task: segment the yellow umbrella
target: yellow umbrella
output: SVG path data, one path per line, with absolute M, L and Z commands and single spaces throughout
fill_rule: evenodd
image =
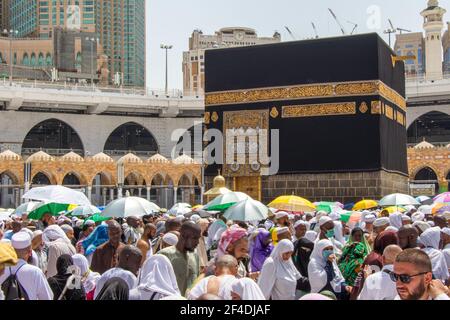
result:
M 355 204 L 352 210 L 353 211 L 360 211 L 374 208 L 378 206 L 378 205 L 377 201 L 373 200 L 362 200 Z
M 385 210 L 390 214 L 395 213 L 393 212 L 397 212 L 397 211 L 402 213 L 407 211 L 408 210 L 404 208 L 399 206 L 393 206 L 385 208 L 384 207 L 383 211 Z
M 293 212 L 310 212 L 316 209 L 315 205 L 306 199 L 292 195 L 287 196 L 281 196 L 272 201 L 268 206 L 279 210 Z

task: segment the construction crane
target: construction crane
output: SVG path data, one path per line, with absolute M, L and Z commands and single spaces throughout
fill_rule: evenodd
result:
M 397 28 L 396 31 L 397 29 L 400 33 L 401 35 L 402 33 L 403 32 L 411 32 L 413 31 L 401 28 Z
M 358 24 L 355 23 L 350 21 L 347 21 L 347 23 L 352 24 L 354 26 L 353 29 L 350 34 L 353 35 L 355 31 L 358 27 Z
M 311 22 L 313 28 L 315 33 L 315 38 L 318 39 L 319 37 L 317 29 L 314 23 L 315 22 Z
M 384 31 L 385 34 L 389 34 L 389 45 L 391 48 L 391 34 L 395 34 L 397 31 L 397 30 L 394 26 L 391 20 L 389 18 L 388 21 L 389 23 L 391 28 Z
M 332 10 L 333 9 L 328 8 L 329 11 L 339 26 L 343 35 L 346 35 L 345 29 L 344 28 L 335 14 Z
M 294 35 L 289 28 L 290 27 L 285 26 L 285 28 L 288 32 L 290 36 L 291 36 L 293 40 L 297 40 L 297 39 Z

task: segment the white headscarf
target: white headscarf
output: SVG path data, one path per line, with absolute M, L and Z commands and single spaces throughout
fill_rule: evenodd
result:
M 427 223 L 423 221 L 415 221 L 413 224 L 413 226 L 418 228 L 423 232 L 432 227 Z
M 417 212 L 413 214 L 412 214 L 411 218 L 413 223 L 417 221 L 423 221 L 425 218 L 425 214 L 421 212 Z
M 426 230 L 422 233 L 420 237 L 420 242 L 426 247 L 422 250 L 427 253 L 430 258 L 432 265 L 433 273 L 436 278 L 441 280 L 446 281 L 449 277 L 448 267 L 446 262 L 445 257 L 442 252 L 439 248 L 441 233 L 441 229 L 438 227 L 433 227 Z
M 176 278 L 173 267 L 170 261 L 166 256 L 157 254 L 148 259 L 149 263 L 153 268 L 145 279 L 146 279 L 145 283 L 140 282 L 142 283 L 138 286 L 138 290 L 145 290 L 159 293 L 166 296 L 181 295 L 178 287 Z
M 311 287 L 311 292 L 316 293 L 320 292 L 327 284 L 327 274 L 324 268 L 327 263 L 323 256 L 323 250 L 328 247 L 334 247 L 332 241 L 325 239 L 317 242 L 314 247 L 308 266 L 308 274 Z M 340 287 L 341 283 L 345 281 L 335 261 L 332 263 L 335 274 L 335 277 L 331 284 L 336 292 L 340 292 Z
M 344 246 L 346 243 L 346 241 L 343 235 L 343 227 L 341 221 L 334 221 L 334 226 L 335 224 L 334 230 L 334 234 L 335 232 L 334 238 Z
M 69 239 L 66 234 L 60 226 L 56 225 L 51 225 L 44 229 L 42 237 L 44 242 L 47 243 L 47 244 L 57 240 L 62 239 L 69 244 L 71 244 L 70 240 Z
M 403 225 L 403 223 L 402 218 L 403 214 L 399 212 L 393 212 L 389 217 L 390 225 L 398 229 L 400 229 Z
M 280 241 L 271 254 L 264 263 L 258 282 L 258 284 L 266 299 L 269 299 L 272 293 L 273 284 L 275 283 L 276 279 L 281 279 L 284 281 L 295 282 L 302 277 L 296 268 L 292 260 L 285 261 L 282 256 L 285 253 L 294 251 L 294 246 L 291 240 L 285 239 Z M 265 265 L 269 263 L 273 263 L 274 268 L 265 268 Z
M 234 281 L 231 287 L 232 291 L 240 296 L 241 300 L 248 301 L 262 300 L 266 300 L 260 288 L 256 282 L 249 278 L 242 278 Z
M 89 263 L 86 257 L 80 254 L 76 254 L 71 257 L 75 266 L 77 266 L 80 270 L 80 274 L 82 278 L 83 287 L 84 287 L 86 293 L 88 293 L 95 289 L 96 286 L 98 281 L 101 277 L 99 273 L 91 271 L 89 268 Z
M 310 230 L 311 231 L 307 231 L 305 235 L 305 238 L 312 242 L 315 242 L 318 235 L 318 233 L 314 231 Z

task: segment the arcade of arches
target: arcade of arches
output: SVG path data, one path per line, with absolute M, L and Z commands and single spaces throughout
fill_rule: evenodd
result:
M 42 151 L 36 153 L 30 156 L 25 160 L 21 156 L 10 151 L 4 151 L 0 156 L 0 208 L 13 208 L 19 205 L 25 188 L 24 166 L 29 166 L 30 173 L 28 180 L 31 187 L 57 184 L 83 191 L 94 205 L 105 205 L 111 201 L 118 198 L 121 194 L 142 197 L 154 202 L 164 208 L 169 208 L 176 202 L 185 202 L 193 204 L 201 203 L 201 165 L 197 163 L 187 155 L 183 155 L 173 160 L 169 160 L 158 154 L 144 160 L 134 154 L 130 153 L 116 161 L 104 153 L 84 158 L 74 152 L 70 152 L 62 157 L 54 157 Z M 123 168 L 123 181 L 119 183 L 119 168 Z
M 408 161 L 410 180 L 411 184 L 435 184 L 434 192 L 435 194 L 448 191 L 450 186 L 450 145 L 439 147 L 437 147 L 425 141 L 424 141 L 413 147 L 408 147 Z

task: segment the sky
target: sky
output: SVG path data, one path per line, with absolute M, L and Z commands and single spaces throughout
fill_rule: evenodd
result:
M 288 25 L 297 40 L 314 37 L 314 32 L 310 22 L 315 22 L 320 37 L 336 36 L 342 34 L 338 25 L 334 20 L 327 8 L 332 8 L 348 34 L 354 28 L 348 21 L 358 24 L 357 33 L 378 32 L 388 43 L 388 36 L 382 33 L 389 27 L 388 19 L 392 20 L 395 28 L 409 29 L 414 32 L 422 31 L 423 19 L 419 13 L 427 7 L 427 0 L 266 0 L 147 0 L 146 13 L 147 31 L 147 86 L 151 88 L 163 88 L 165 84 L 165 52 L 159 47 L 162 43 L 174 46 L 169 53 L 169 87 L 175 89 L 182 89 L 183 85 L 182 68 L 182 52 L 188 50 L 188 42 L 193 30 L 198 29 L 202 30 L 204 34 L 211 34 L 224 27 L 249 27 L 255 29 L 259 36 L 272 36 L 276 30 L 282 34 L 282 41 L 292 41 L 293 39 L 284 28 Z M 450 0 L 440 0 L 440 5 L 450 11 Z M 444 22 L 450 21 L 450 12 L 444 16 Z

